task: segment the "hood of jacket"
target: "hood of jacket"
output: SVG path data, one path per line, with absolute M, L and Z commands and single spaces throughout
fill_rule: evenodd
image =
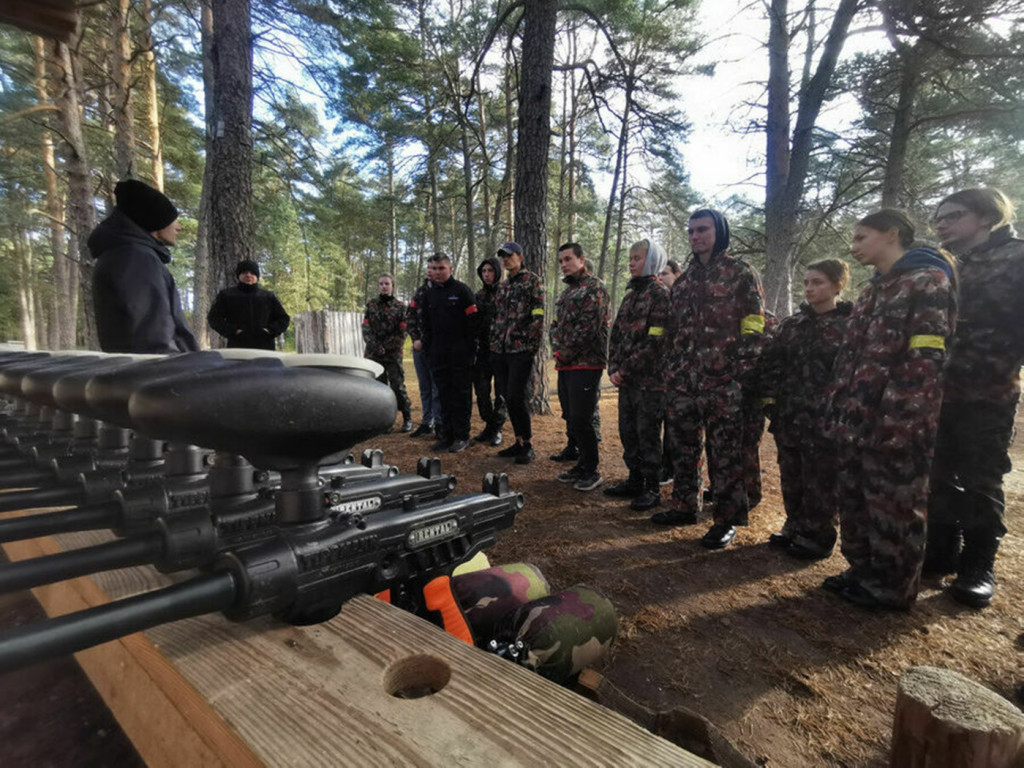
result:
M 914 269 L 929 267 L 934 267 L 943 271 L 951 282 L 954 281 L 953 266 L 932 247 L 922 246 L 910 249 L 898 260 L 892 266 L 892 271 L 908 271 Z
M 108 252 L 125 247 L 142 247 L 153 250 L 164 264 L 169 263 L 171 259 L 171 254 L 167 246 L 161 243 L 120 211 L 116 209 L 99 224 L 90 235 L 87 242 L 90 253 L 95 260 L 101 258 Z
M 485 290 L 492 291 L 496 290 L 503 277 L 503 268 L 500 260 L 495 255 L 484 259 L 477 268 L 477 273 Z M 483 280 L 482 270 L 485 265 L 490 265 L 495 271 L 496 276 L 494 282 L 489 285 Z
M 661 245 L 652 240 L 648 240 L 648 251 L 641 275 L 644 276 L 657 276 L 664 268 L 667 262 L 667 254 Z
M 712 256 L 722 253 L 728 250 L 730 243 L 730 231 L 728 223 L 724 215 L 715 209 L 706 208 L 700 209 L 691 214 L 690 219 L 706 217 L 713 219 L 715 227 L 716 241 L 712 252 Z

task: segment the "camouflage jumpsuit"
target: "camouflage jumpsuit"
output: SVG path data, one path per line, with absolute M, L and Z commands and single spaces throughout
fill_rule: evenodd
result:
M 556 317 L 550 328 L 551 345 L 558 373 L 560 400 L 568 410 L 566 422 L 570 438 L 580 450 L 578 465 L 584 473 L 596 472 L 598 464 L 598 435 L 594 425 L 594 416 L 600 395 L 600 380 L 608 359 L 607 347 L 610 316 L 610 297 L 601 280 L 583 269 L 579 273 L 562 278 L 567 287 L 558 298 L 556 304 Z
M 835 444 L 824 435 L 824 415 L 834 362 L 852 307 L 849 302 L 839 302 L 834 310 L 819 314 L 805 303 L 796 314 L 784 319 L 768 342 L 759 362 L 762 395 L 770 401 L 772 413 L 770 430 L 776 442 L 782 495 L 787 517 L 782 532 L 801 546 L 822 553 L 831 551 L 836 540 L 837 510 L 836 485 L 837 461 Z
M 669 291 L 653 275 L 631 278 L 610 333 L 608 371 L 610 375 L 617 373 L 623 378 L 619 389 L 619 432 L 624 451 L 623 458 L 635 483 L 657 492 L 661 463 L 661 434 L 665 405 L 665 327 L 668 319 Z
M 944 375 L 945 386 L 932 471 L 928 523 L 960 525 L 966 541 L 975 535 L 997 540 L 1005 534 L 1002 476 L 1011 468 L 1007 452 L 1013 433 L 1013 421 L 1020 394 L 1020 369 L 1024 361 L 1024 241 L 1014 238 L 1008 226 L 994 231 L 987 242 L 959 257 L 960 311 Z
M 842 551 L 850 566 L 843 579 L 859 585 L 883 605 L 906 609 L 917 596 L 924 551 L 928 479 L 942 395 L 941 371 L 945 358 L 945 340 L 955 325 L 955 295 L 945 261 L 932 249 L 917 248 L 904 255 L 886 275 L 876 274 L 860 296 L 852 312 L 836 360 L 825 425 L 837 443 L 839 465 L 838 490 Z
M 714 523 L 725 525 L 746 525 L 749 507 L 744 480 L 742 402 L 741 381 L 749 375 L 755 365 L 764 328 L 763 296 L 758 276 L 749 265 L 724 253 L 713 254 L 706 265 L 694 256 L 672 288 L 670 300 L 669 335 L 672 341 L 668 375 L 668 425 L 674 453 L 673 508 L 687 514 L 699 512 L 700 460 L 705 432 L 709 444 L 715 482 Z
M 524 269 L 500 283 L 495 300 L 495 314 L 491 325 L 490 342 L 491 362 L 494 369 L 496 394 L 504 400 L 516 436 L 529 443 L 532 438 L 532 424 L 527 401 L 527 393 L 534 357 L 539 349 L 543 337 L 545 296 L 543 284 L 537 275 Z
M 409 421 L 411 417 L 411 404 L 405 388 L 402 362 L 404 342 L 406 333 L 406 316 L 407 312 L 405 304 L 390 295 L 382 294 L 368 302 L 364 313 L 363 330 L 366 357 L 382 365 L 385 371 L 379 379 L 389 385 L 394 393 L 404 420 Z
M 496 390 L 492 401 L 492 381 L 495 377 L 490 357 L 490 341 L 491 327 L 496 315 L 496 298 L 500 283 L 496 278 L 496 282 L 490 285 L 486 284 L 475 294 L 479 314 L 478 321 L 479 332 L 474 363 L 474 387 L 477 403 L 478 412 L 487 430 L 493 434 L 501 431 L 507 417 L 505 402 Z M 502 266 L 498 259 L 490 257 L 482 262 L 477 271 L 483 281 L 482 271 L 485 264 L 492 266 L 497 279 L 502 275 Z

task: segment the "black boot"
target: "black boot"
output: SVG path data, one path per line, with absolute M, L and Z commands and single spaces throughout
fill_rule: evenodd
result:
M 994 562 L 1000 539 L 987 530 L 977 529 L 963 529 L 964 544 L 956 579 L 950 588 L 950 593 L 954 599 L 965 605 L 976 608 L 982 608 L 990 605 L 994 592 Z
M 603 492 L 606 495 L 618 498 L 633 498 L 638 496 L 643 493 L 645 488 L 643 478 L 639 475 L 631 472 L 628 478 L 605 488 Z
M 960 529 L 958 523 L 935 523 L 929 522 L 927 529 L 927 539 L 922 574 L 925 578 L 935 578 L 958 572 L 960 555 L 961 537 Z
M 644 483 L 644 490 L 638 495 L 633 498 L 630 506 L 632 510 L 639 511 L 645 511 L 660 505 L 661 501 L 660 484 L 657 478 L 648 479 Z

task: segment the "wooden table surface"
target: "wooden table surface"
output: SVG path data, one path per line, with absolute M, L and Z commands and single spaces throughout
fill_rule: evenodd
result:
M 348 601 L 338 618 L 311 627 L 293 627 L 265 618 L 239 624 L 215 614 L 164 625 L 79 653 L 77 658 L 149 766 L 432 766 L 641 765 L 710 766 L 707 762 L 646 731 L 629 720 L 535 674 L 454 639 L 431 624 L 367 595 Z M 63 614 L 171 583 L 170 579 L 147 566 L 106 573 L 32 590 L 50 616 Z M 110 540 L 109 532 L 64 535 L 2 545 L 12 561 Z M 433 680 L 434 686 L 447 677 L 447 683 L 435 694 L 409 699 L 393 696 L 387 690 Z

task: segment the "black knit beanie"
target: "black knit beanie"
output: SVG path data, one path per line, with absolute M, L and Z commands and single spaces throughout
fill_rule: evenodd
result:
M 236 265 L 235 274 L 236 278 L 244 272 L 249 272 L 256 276 L 257 278 L 260 277 L 260 270 L 258 265 L 255 261 L 249 260 L 242 260 Z
M 171 224 L 178 218 L 179 212 L 167 196 L 156 189 L 139 180 L 129 179 L 118 182 L 115 187 L 116 207 L 141 228 L 147 232 L 154 232 L 162 230 Z

